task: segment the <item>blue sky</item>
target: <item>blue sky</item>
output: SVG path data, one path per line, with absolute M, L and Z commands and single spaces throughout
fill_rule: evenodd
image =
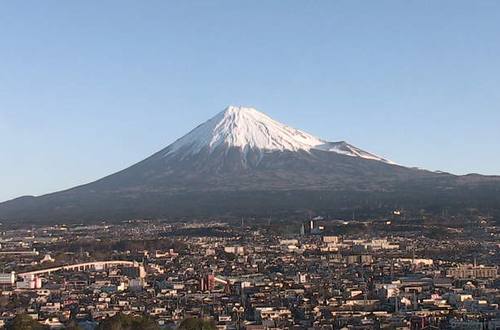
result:
M 500 1 L 420 0 L 302 0 L 240 0 L 57 1 L 3 0 L 0 4 L 0 201 L 23 195 L 38 195 L 89 182 L 129 166 L 166 146 L 230 104 L 252 106 L 283 122 L 328 140 L 346 140 L 357 146 L 405 165 L 444 170 L 459 174 L 469 173 L 500 174 Z

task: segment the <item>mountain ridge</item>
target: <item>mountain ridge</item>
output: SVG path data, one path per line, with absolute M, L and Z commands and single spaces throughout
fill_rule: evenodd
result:
M 475 175 L 461 176 L 405 167 L 345 142 L 329 142 L 276 121 L 253 108 L 230 106 L 170 145 L 147 158 L 125 169 L 90 183 L 38 197 L 23 197 L 0 204 L 0 222 L 56 221 L 83 222 L 126 220 L 137 218 L 162 218 L 174 216 L 224 216 L 292 214 L 305 209 L 320 213 L 353 210 L 384 214 L 388 210 L 398 207 L 421 209 L 430 209 L 447 205 L 454 208 L 478 207 L 489 208 L 496 206 L 500 199 L 500 177 Z

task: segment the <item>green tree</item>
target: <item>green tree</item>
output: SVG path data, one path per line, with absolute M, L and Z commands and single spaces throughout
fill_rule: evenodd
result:
M 154 320 L 140 316 L 127 315 L 123 314 L 118 314 L 105 320 L 100 323 L 96 330 L 159 330 L 159 327 Z
M 10 303 L 11 306 L 9 306 L 13 309 L 18 308 L 21 304 L 19 298 L 17 294 L 13 295 L 12 294 L 12 299 Z
M 188 318 L 183 321 L 180 325 L 178 329 L 179 330 L 216 330 L 216 325 L 214 321 L 212 320 L 203 320 L 198 318 L 192 317 L 193 318 Z
M 66 327 L 61 330 L 84 330 L 81 327 L 75 324 L 71 324 Z
M 37 321 L 28 315 L 24 314 L 21 314 L 16 316 L 6 325 L 6 329 L 9 330 L 44 330 L 49 328 L 45 326 L 44 326 Z

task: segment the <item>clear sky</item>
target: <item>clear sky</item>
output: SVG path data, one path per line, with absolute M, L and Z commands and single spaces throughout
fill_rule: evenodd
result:
M 500 174 L 500 0 L 343 0 L 157 0 L 91 0 L 87 1 L 3 0 L 0 6 L 0 201 L 23 195 L 37 195 L 67 188 L 94 180 L 122 169 L 163 148 L 230 104 L 255 107 L 280 121 L 331 141 L 346 140 L 357 146 L 405 165 L 460 173 Z

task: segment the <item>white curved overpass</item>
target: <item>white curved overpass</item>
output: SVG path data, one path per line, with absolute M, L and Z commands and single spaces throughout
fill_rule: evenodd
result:
M 26 276 L 35 275 L 50 274 L 54 272 L 68 270 L 83 271 L 91 269 L 106 269 L 115 266 L 133 266 L 137 262 L 127 261 L 94 261 L 96 262 L 91 262 L 62 266 L 44 269 L 21 273 L 18 274 L 18 276 L 24 277 Z

